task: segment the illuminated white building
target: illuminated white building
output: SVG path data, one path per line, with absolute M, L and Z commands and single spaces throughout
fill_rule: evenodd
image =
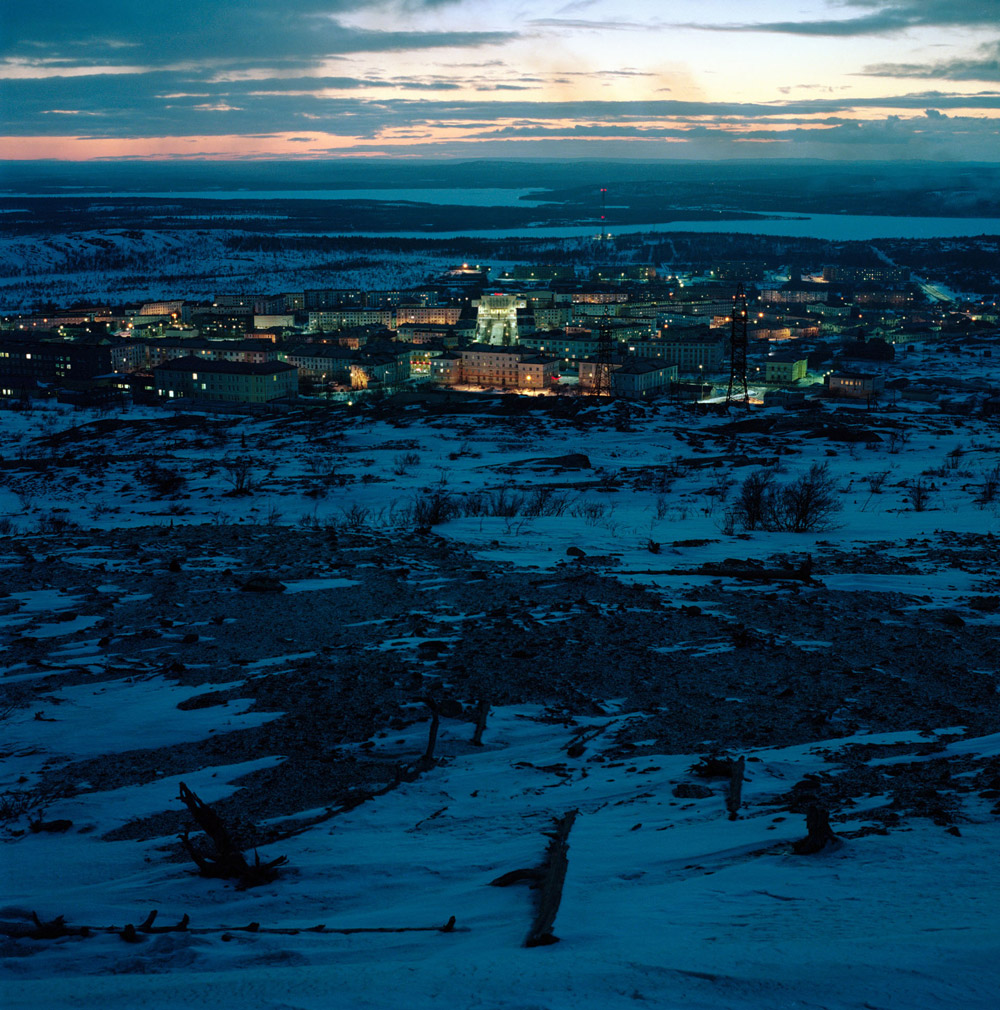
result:
M 519 309 L 526 309 L 527 301 L 514 295 L 495 294 L 482 297 L 478 302 L 477 326 L 474 339 L 475 343 L 506 346 L 519 344 L 517 314 Z

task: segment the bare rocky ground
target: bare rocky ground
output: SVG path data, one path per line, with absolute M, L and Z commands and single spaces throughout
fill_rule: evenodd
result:
M 571 556 L 542 572 L 483 560 L 431 532 L 384 533 L 206 524 L 10 536 L 0 548 L 5 566 L 0 613 L 17 611 L 16 592 L 46 588 L 66 595 L 70 609 L 38 616 L 5 635 L 3 704 L 59 720 L 59 690 L 71 684 L 159 676 L 204 689 L 182 706 L 223 708 L 234 698 L 253 698 L 253 709 L 284 714 L 263 725 L 164 748 L 118 752 L 110 738 L 106 756 L 76 762 L 47 758 L 38 794 L 59 795 L 145 783 L 211 766 L 282 754 L 284 762 L 240 779 L 243 788 L 217 805 L 249 844 L 273 840 L 314 812 L 392 783 L 400 766 L 419 757 L 411 745 L 395 744 L 394 734 L 428 720 L 427 697 L 442 705 L 449 725 L 465 720 L 471 738 L 476 704 L 540 704 L 571 741 L 576 717 L 637 713 L 591 760 L 624 763 L 652 753 L 728 753 L 878 731 L 957 727 L 926 745 L 849 746 L 837 754 L 839 771 L 793 785 L 782 809 L 799 812 L 818 799 L 837 811 L 874 796 L 885 827 L 922 815 L 957 833 L 964 804 L 977 794 L 1000 814 L 1000 762 L 968 755 L 926 756 L 952 738 L 1000 732 L 995 629 L 976 620 L 997 607 L 990 595 L 971 596 L 946 609 L 917 594 L 826 589 L 824 576 L 863 572 L 917 572 L 938 564 L 996 577 L 997 539 L 989 534 L 939 534 L 901 545 L 891 557 L 876 544 L 859 551 L 828 550 L 817 556 L 810 575 L 766 582 L 720 576 L 687 591 L 689 603 L 666 602 L 657 589 L 630 584 L 600 559 Z M 162 813 L 131 822 L 107 837 L 148 838 L 174 835 L 188 820 L 175 797 L 164 794 Z M 290 586 L 303 580 L 348 579 L 351 584 L 297 591 L 248 591 L 242 587 L 258 574 Z M 98 618 L 91 626 L 54 639 L 34 634 L 41 624 L 87 616 Z M 757 558 L 758 565 L 784 571 L 796 558 Z

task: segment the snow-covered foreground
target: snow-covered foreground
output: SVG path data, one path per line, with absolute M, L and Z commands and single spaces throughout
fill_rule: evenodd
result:
M 770 803 L 805 774 L 826 770 L 825 745 L 750 752 L 741 818 L 727 821 L 721 786 L 706 800 L 677 800 L 671 786 L 687 778 L 694 756 L 647 754 L 635 762 L 601 760 L 599 737 L 577 760 L 566 756 L 571 728 L 540 721 L 538 710 L 494 711 L 484 750 L 474 750 L 457 734 L 443 734 L 445 761 L 435 772 L 281 845 L 292 867 L 273 885 L 243 892 L 194 877 L 176 863 L 162 863 L 155 843 L 102 842 L 96 834 L 46 837 L 17 847 L 17 873 L 7 881 L 10 903 L 47 914 L 71 910 L 75 924 L 137 923 L 154 906 L 165 923 L 190 913 L 192 926 L 335 927 L 436 926 L 456 915 L 455 932 L 325 934 L 167 933 L 130 946 L 111 934 L 56 942 L 22 941 L 8 945 L 8 1005 L 101 1006 L 405 1007 L 444 1004 L 492 1007 L 602 1008 L 648 1001 L 661 1006 L 732 1007 L 993 1007 L 1000 976 L 996 906 L 991 897 L 995 826 L 986 815 L 964 824 L 959 838 L 923 822 L 892 833 L 854 837 L 816 856 L 793 856 L 788 843 L 804 834 L 802 822 Z M 581 811 L 570 837 L 569 867 L 556 931 L 562 942 L 544 949 L 520 947 L 534 910 L 527 886 L 493 889 L 488 882 L 509 869 L 539 864 L 552 818 L 574 808 Z M 115 795 L 54 806 L 52 813 L 102 820 Z M 834 826 L 848 834 L 869 823 L 862 808 Z M 832 745 L 906 742 L 907 733 L 890 738 L 837 739 Z M 970 741 L 983 754 L 997 754 L 1000 742 Z M 616 718 L 600 721 L 613 733 Z
M 440 411 L 419 406 L 253 418 L 175 415 L 144 408 L 106 415 L 42 405 L 29 412 L 3 411 L 0 498 L 1 875 L 0 924 L 65 916 L 70 927 L 139 925 L 154 908 L 165 927 L 190 915 L 190 928 L 125 943 L 113 932 L 51 940 L 2 938 L 4 1005 L 109 1008 L 239 1005 L 269 1009 L 461 1006 L 516 1010 L 633 1006 L 891 1008 L 994 1007 L 1000 982 L 995 874 L 1000 769 L 998 499 L 988 481 L 1000 458 L 997 421 L 904 402 L 884 412 L 826 404 L 813 414 L 754 409 L 750 424 L 672 404 L 618 414 L 615 409 L 492 402 Z M 288 856 L 275 882 L 246 890 L 195 875 L 175 839 L 187 822 L 177 797 L 182 781 L 234 823 L 250 820 L 262 860 Z M 812 532 L 745 530 L 731 517 L 746 475 L 766 471 L 781 485 L 797 479 L 825 463 L 839 510 Z M 553 819 L 577 809 L 554 946 L 524 949 L 536 895 L 525 885 L 489 887 L 501 873 L 542 864 Z M 392 785 L 395 766 L 414 763 L 428 740 L 427 696 L 448 701 L 433 768 L 348 810 L 347 798 Z M 747 772 L 738 819 L 727 818 L 726 781 L 689 770 L 707 754 L 744 755 Z M 811 803 L 827 806 L 839 843 L 811 856 L 792 853 Z M 946 350 L 927 346 L 901 363 L 915 379 L 947 367 Z M 472 746 L 469 713 L 483 697 L 493 704 L 481 748 Z M 241 591 L 256 572 L 281 581 L 284 593 Z M 323 924 L 329 929 L 425 928 L 415 932 L 288 932 Z M 249 459 L 250 485 L 237 492 L 234 459 Z

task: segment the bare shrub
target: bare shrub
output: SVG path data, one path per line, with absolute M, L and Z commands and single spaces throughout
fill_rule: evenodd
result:
M 571 511 L 571 515 L 578 518 L 583 518 L 587 525 L 594 526 L 602 520 L 610 516 L 612 510 L 610 506 L 602 503 L 594 502 L 583 502 L 574 507 Z
M 78 532 L 82 529 L 79 524 L 71 519 L 52 511 L 37 518 L 38 532 L 44 534 L 58 534 Z
M 158 465 L 155 461 L 149 460 L 139 466 L 134 475 L 137 482 L 145 486 L 160 497 L 177 493 L 184 487 L 186 480 L 178 470 L 165 466 Z
M 836 483 L 826 463 L 812 465 L 807 473 L 781 488 L 777 496 L 778 504 L 778 528 L 794 532 L 807 532 L 831 528 L 833 517 L 843 508 L 836 495 Z
M 865 479 L 872 494 L 880 494 L 882 491 L 887 480 L 891 473 L 891 470 L 881 470 L 870 473 Z
M 996 464 L 991 470 L 982 471 L 982 482 L 977 500 L 978 504 L 989 504 L 996 500 L 1000 491 L 1000 464 Z
M 392 472 L 397 475 L 403 475 L 407 474 L 410 467 L 417 465 L 420 461 L 420 457 L 417 453 L 411 452 L 400 454 L 394 457 Z
M 737 526 L 749 531 L 768 528 L 775 508 L 775 498 L 774 475 L 770 470 L 760 469 L 749 475 L 743 482 L 730 510 L 733 525 Z
M 449 459 L 454 461 L 462 457 L 478 458 L 482 455 L 477 451 L 473 451 L 469 442 L 465 440 L 456 451 L 449 452 Z
M 898 454 L 905 445 L 909 439 L 909 434 L 904 431 L 895 430 L 890 432 L 887 447 L 890 454 Z
M 336 478 L 337 472 L 337 462 L 328 456 L 321 454 L 315 454 L 307 457 L 306 462 L 307 467 L 312 475 L 324 480 L 331 480 Z
M 419 493 L 414 497 L 410 512 L 412 522 L 419 527 L 430 527 L 446 521 L 460 514 L 460 506 L 449 494 L 439 489 L 429 489 Z
M 470 494 L 465 497 L 462 503 L 462 514 L 467 517 L 481 517 L 489 514 L 487 495 L 483 492 Z
M 227 479 L 231 486 L 230 494 L 234 496 L 252 494 L 255 488 L 255 462 L 251 456 L 226 457 L 222 462 Z
M 906 488 L 905 496 L 912 509 L 917 512 L 922 512 L 926 509 L 930 496 L 930 487 L 921 475 L 908 483 Z
M 522 514 L 525 506 L 525 496 L 520 493 L 514 493 L 511 488 L 503 487 L 488 493 L 488 515 L 509 518 Z
M 371 509 L 360 505 L 354 502 L 352 505 L 341 510 L 344 517 L 344 526 L 349 529 L 357 529 L 368 524 L 371 517 Z
M 724 469 L 720 469 L 712 478 L 707 489 L 707 493 L 712 496 L 717 498 L 721 501 L 725 501 L 736 481 L 729 472 Z
M 57 793 L 37 788 L 11 789 L 0 793 L 0 828 L 7 829 L 23 818 L 43 819 L 47 805 L 57 797 Z
M 569 508 L 570 500 L 567 495 L 558 493 L 550 488 L 537 488 L 526 497 L 523 507 L 523 515 L 530 517 L 543 517 L 562 516 Z
M 811 532 L 832 528 L 835 515 L 843 508 L 837 497 L 835 481 L 826 463 L 812 465 L 807 473 L 786 484 L 778 484 L 768 470 L 759 470 L 747 477 L 727 514 L 727 527 L 748 530 L 760 529 L 772 531 Z

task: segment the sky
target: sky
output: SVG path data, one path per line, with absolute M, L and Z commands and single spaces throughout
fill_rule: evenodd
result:
M 583 0 L 128 0 L 5 0 L 0 9 L 0 159 L 104 159 L 421 158 L 631 158 L 640 159 L 815 158 L 848 160 L 1000 160 L 1000 0 Z

